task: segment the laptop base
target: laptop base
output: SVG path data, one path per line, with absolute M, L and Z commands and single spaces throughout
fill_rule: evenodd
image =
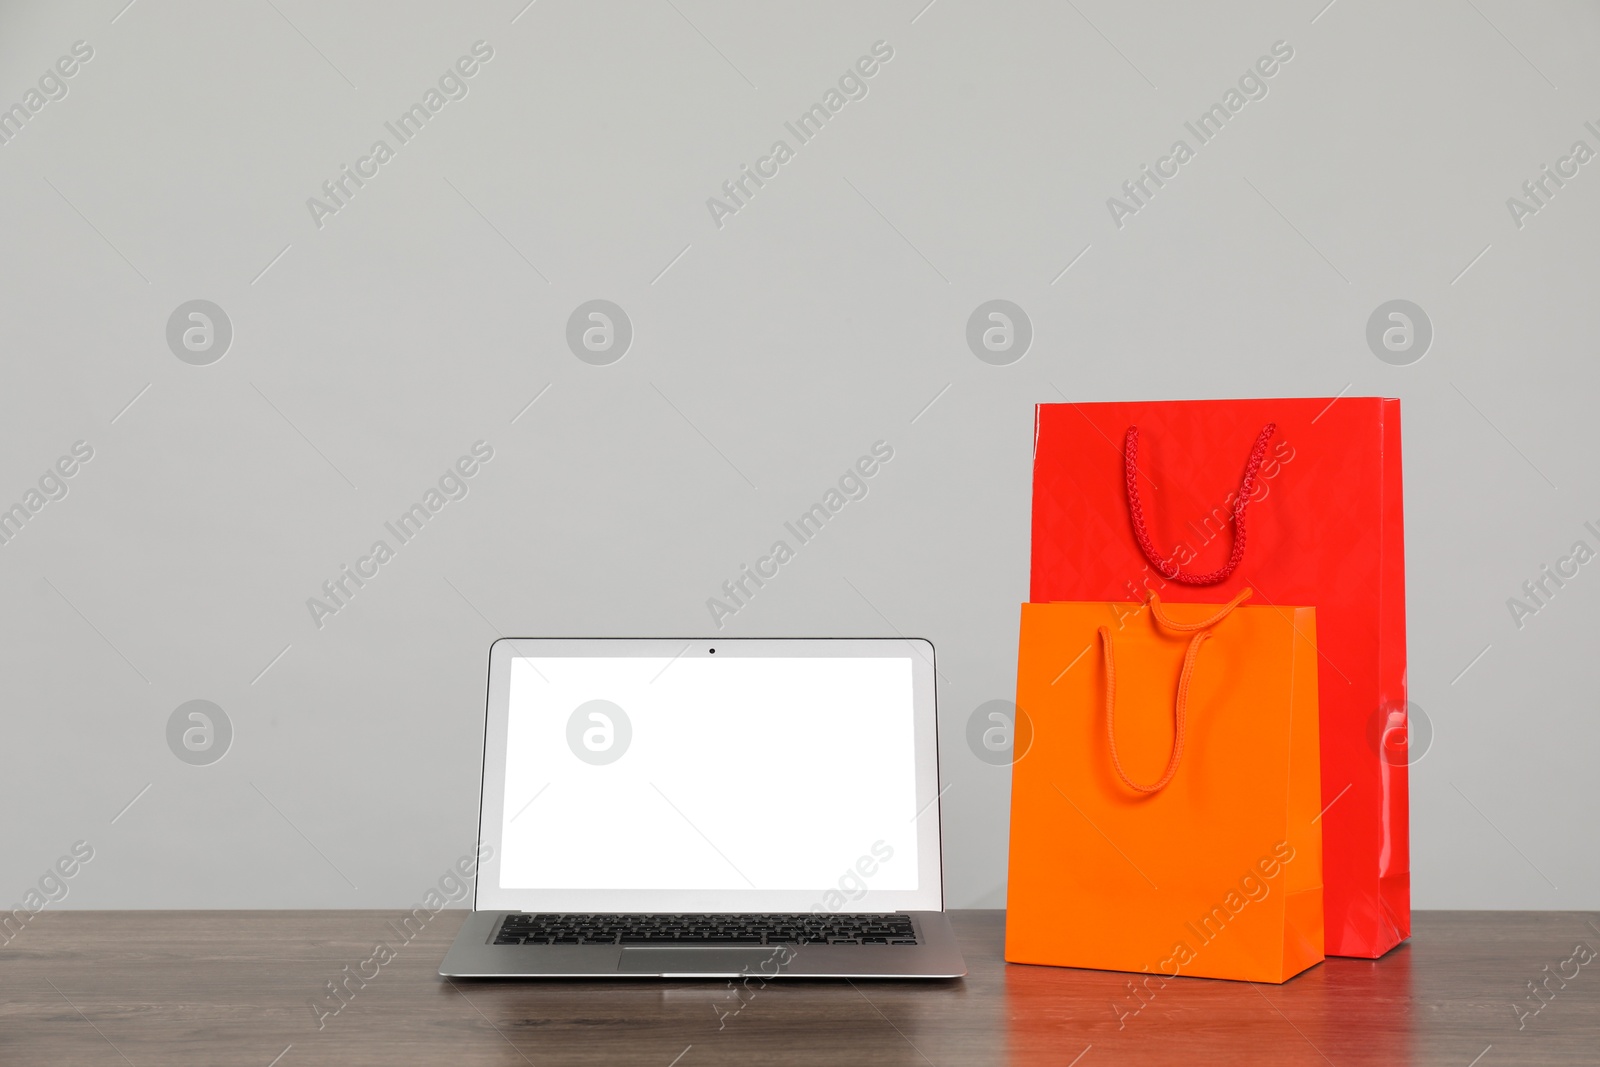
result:
M 497 945 L 492 943 L 505 912 L 474 912 L 469 916 L 439 969 L 442 976 L 477 978 L 661 978 L 696 979 L 822 977 L 865 978 L 956 978 L 966 975 L 966 966 L 946 916 L 941 912 L 907 912 L 917 930 L 917 945 L 831 944 L 723 945 L 619 945 L 603 944 Z

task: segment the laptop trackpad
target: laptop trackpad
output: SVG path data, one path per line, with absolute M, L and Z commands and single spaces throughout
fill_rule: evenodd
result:
M 624 947 L 617 968 L 618 972 L 669 976 L 688 975 L 736 976 L 743 974 L 776 974 L 784 955 L 792 957 L 793 946 L 784 954 L 782 948 L 772 946 L 748 947 L 642 947 Z

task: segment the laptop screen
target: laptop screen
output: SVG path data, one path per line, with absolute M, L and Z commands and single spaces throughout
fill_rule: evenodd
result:
M 906 642 L 889 642 L 901 654 L 765 655 L 739 641 L 685 655 L 514 655 L 506 667 L 502 803 L 492 812 L 486 791 L 484 834 L 498 828 L 498 853 L 479 877 L 493 877 L 497 897 L 560 910 L 864 910 L 863 900 L 909 899 L 921 886 L 918 768 L 915 660 Z

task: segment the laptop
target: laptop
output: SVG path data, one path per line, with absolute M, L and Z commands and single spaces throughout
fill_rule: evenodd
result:
M 741 977 L 955 978 L 967 972 L 943 906 L 933 646 L 914 639 L 507 639 L 491 646 L 474 909 L 439 968 L 450 977 Z

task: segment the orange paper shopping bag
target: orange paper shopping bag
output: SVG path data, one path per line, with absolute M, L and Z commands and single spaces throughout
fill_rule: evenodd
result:
M 1007 961 L 1150 973 L 1147 985 L 1180 975 L 1280 983 L 1323 959 L 1323 930 L 1315 613 L 1307 607 L 1243 606 L 1248 588 L 1228 604 L 1102 603 L 1030 603 L 1022 607 L 1017 706 L 1032 724 L 1032 744 L 1013 767 L 1006 953 Z

